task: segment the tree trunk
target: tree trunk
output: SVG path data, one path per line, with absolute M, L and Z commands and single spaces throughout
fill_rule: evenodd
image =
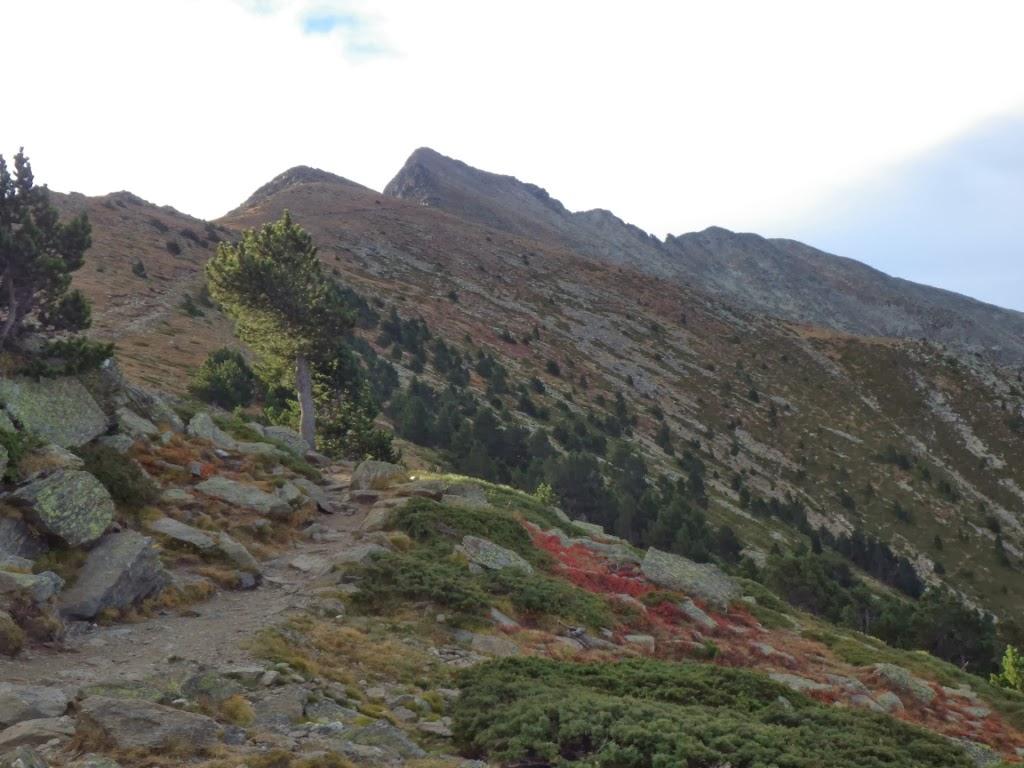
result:
M 296 357 L 296 384 L 298 399 L 300 407 L 300 429 L 301 435 L 311 449 L 315 449 L 315 434 L 316 428 L 311 376 L 309 363 L 305 356 L 301 354 Z
M 7 307 L 8 313 L 0 333 L 0 349 L 2 349 L 17 319 L 18 308 L 17 299 L 13 278 L 8 269 L 3 278 L 8 298 Z

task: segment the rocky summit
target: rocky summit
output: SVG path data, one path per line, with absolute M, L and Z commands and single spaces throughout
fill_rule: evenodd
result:
M 62 218 L 88 214 L 92 246 L 70 279 L 93 306 L 87 336 L 27 325 L 4 352 L 0 389 L 0 768 L 341 768 L 352 765 L 463 768 L 530 766 L 779 766 L 949 768 L 1019 763 L 1024 756 L 1021 671 L 1024 571 L 1024 399 L 1019 376 L 1024 322 L 1019 314 L 899 280 L 802 244 L 716 229 L 659 240 L 603 210 L 571 212 L 541 186 L 482 171 L 423 147 L 381 193 L 307 165 L 284 171 L 217 222 L 202 221 L 124 192 L 98 197 L 50 194 Z M 236 247 L 242 239 L 283 244 L 261 267 L 257 301 L 246 304 Z

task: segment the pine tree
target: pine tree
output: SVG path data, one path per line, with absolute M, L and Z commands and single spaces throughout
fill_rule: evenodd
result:
M 35 185 L 29 160 L 21 149 L 14 159 L 14 175 L 9 172 L 5 159 L 0 154 L 0 269 L 2 273 L 0 289 L 0 315 L 4 316 L 0 330 L 0 349 L 7 341 L 17 339 L 30 319 L 40 330 L 51 332 L 84 330 L 90 326 L 90 308 L 81 291 L 70 290 L 71 274 L 82 266 L 84 254 L 91 244 L 91 231 L 87 218 L 82 214 L 65 223 L 60 223 L 57 209 L 50 203 L 47 187 Z
M 300 432 L 309 445 L 314 446 L 316 426 L 310 362 L 319 354 L 330 350 L 339 337 L 351 329 L 354 322 L 337 289 L 323 273 L 311 236 L 293 222 L 287 210 L 280 220 L 246 232 L 237 244 L 221 243 L 216 254 L 207 264 L 206 271 L 211 295 L 235 321 L 239 336 L 257 352 L 266 371 L 283 380 L 291 379 L 296 389 L 300 408 Z

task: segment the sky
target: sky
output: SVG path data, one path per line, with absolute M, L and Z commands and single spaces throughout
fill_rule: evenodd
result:
M 224 214 L 279 172 L 298 164 L 313 165 L 381 190 L 416 146 L 427 146 L 481 168 L 541 184 L 573 210 L 603 207 L 659 236 L 717 225 L 774 236 L 791 236 L 866 262 L 891 273 L 1023 309 L 1024 237 L 1010 212 L 1021 199 L 1024 98 L 1024 2 L 754 0 L 678 1 L 501 0 L 7 0 L 0 2 L 5 57 L 18 71 L 5 79 L 0 117 L 0 152 L 10 154 L 25 144 L 38 179 L 58 190 L 100 194 L 121 189 L 208 219 Z M 934 195 L 936 183 L 954 187 Z

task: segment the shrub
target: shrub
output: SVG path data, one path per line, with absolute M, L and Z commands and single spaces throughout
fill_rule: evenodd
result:
M 39 439 L 30 434 L 19 432 L 12 432 L 0 430 L 0 445 L 6 450 L 8 462 L 7 467 L 3 475 L 4 479 L 10 482 L 15 482 L 19 479 L 18 466 L 22 459 L 40 444 Z
M 181 246 L 174 240 L 167 240 L 165 246 L 167 251 L 174 256 L 179 256 L 182 251 Z
M 85 470 L 95 476 L 106 488 L 114 500 L 125 507 L 134 510 L 155 502 L 159 495 L 158 488 L 153 482 L 134 461 L 107 446 L 91 444 L 77 449 L 77 453 L 85 463 Z
M 199 399 L 229 409 L 248 406 L 256 394 L 257 380 L 255 375 L 244 358 L 238 351 L 226 348 L 222 348 L 211 353 L 195 372 L 189 387 L 190 393 Z
M 819 705 L 753 672 L 703 665 L 634 660 L 620 663 L 584 664 L 529 658 L 488 662 L 461 673 L 460 686 L 462 693 L 453 710 L 455 740 L 466 754 L 492 762 L 609 768 L 649 768 L 653 766 L 814 766 L 818 768 L 910 768 L 941 765 L 950 768 L 967 768 L 971 763 L 957 744 L 883 715 Z
M 134 275 L 143 279 L 147 279 L 148 276 L 146 268 L 144 264 L 141 260 L 136 260 L 132 266 L 132 271 Z

